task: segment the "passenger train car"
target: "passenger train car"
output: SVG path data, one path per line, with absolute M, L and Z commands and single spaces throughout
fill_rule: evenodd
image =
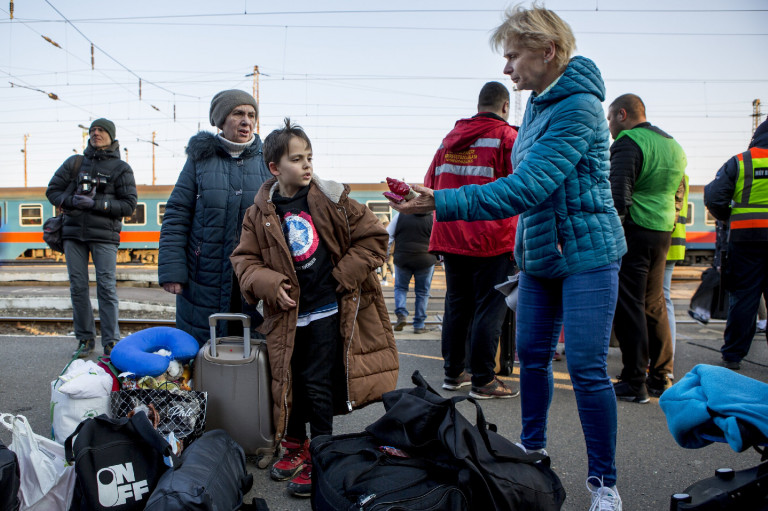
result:
M 688 212 L 686 226 L 686 255 L 684 264 L 690 265 L 695 264 L 703 264 L 708 265 L 712 264 L 715 250 L 715 218 L 707 211 L 703 201 L 704 185 L 691 185 L 689 189 Z
M 41 260 L 45 259 L 62 260 L 62 254 L 50 250 L 42 237 L 42 227 L 45 220 L 56 214 L 55 207 L 46 199 L 44 186 L 33 188 L 0 188 L 0 261 L 21 260 Z M 137 189 L 138 193 L 138 204 L 133 216 L 124 218 L 118 259 L 120 263 L 136 262 L 153 264 L 157 262 L 157 252 L 161 225 L 167 200 L 173 188 L 172 185 L 153 186 L 139 185 Z M 375 184 L 351 184 L 351 197 L 368 206 L 378 215 L 392 216 L 387 200 L 381 194 L 389 189 L 385 183 Z
M 63 255 L 49 250 L 42 238 L 42 226 L 45 220 L 56 213 L 55 208 L 46 200 L 44 187 L 30 188 L 0 188 L 0 261 L 46 259 L 60 260 Z M 124 218 L 118 262 L 156 263 L 160 228 L 165 210 L 166 202 L 174 186 L 169 185 L 155 186 L 138 185 L 138 207 L 131 217 Z M 703 186 L 693 184 L 690 188 L 687 224 L 687 248 L 685 264 L 710 264 L 714 254 L 715 238 L 715 220 L 706 210 L 703 203 Z M 388 190 L 385 183 L 369 184 L 351 184 L 351 197 L 371 208 L 375 214 L 391 218 L 391 210 L 381 193 Z

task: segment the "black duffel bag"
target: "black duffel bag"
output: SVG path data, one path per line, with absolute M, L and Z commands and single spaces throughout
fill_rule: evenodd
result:
M 311 443 L 313 491 L 312 506 L 315 511 L 334 511 L 408 509 L 454 511 L 470 511 L 468 498 L 457 486 L 456 471 L 410 455 L 391 446 L 385 446 L 371 434 L 365 432 L 335 436 L 324 435 L 313 438 Z
M 428 492 L 394 506 L 388 503 L 399 500 L 416 485 L 423 486 L 427 482 L 451 499 L 445 508 L 450 510 L 473 509 L 494 510 L 533 509 L 540 511 L 558 511 L 565 500 L 565 491 L 557 475 L 551 470 L 549 456 L 537 453 L 528 453 L 495 432 L 495 426 L 487 423 L 481 408 L 474 399 L 463 396 L 448 399 L 440 396 L 416 370 L 412 378 L 416 388 L 394 390 L 382 396 L 386 412 L 380 419 L 365 429 L 372 441 L 356 457 L 369 456 L 366 486 L 362 489 L 360 476 L 345 466 L 343 450 L 335 445 L 337 440 L 346 441 L 346 437 L 318 437 L 312 441 L 311 449 L 313 464 L 313 508 L 318 511 L 345 509 L 387 510 L 445 509 L 441 506 L 423 507 L 424 499 L 429 496 Z M 465 400 L 474 404 L 477 415 L 475 426 L 457 410 L 456 404 Z M 388 467 L 394 464 L 410 470 L 407 478 L 397 478 Z M 459 493 L 467 500 L 464 508 Z
M 164 461 L 164 456 L 175 468 L 180 462 L 167 441 L 155 430 L 144 412 L 140 411 L 130 418 L 112 419 L 104 414 L 81 422 L 73 433 L 65 440 L 65 451 L 67 462 L 75 462 L 76 483 L 70 511 L 129 511 L 142 510 L 161 476 L 168 468 Z
M 180 466 L 163 474 L 146 504 L 145 511 L 182 511 L 194 509 L 200 511 L 233 511 L 241 508 L 244 496 L 253 485 L 253 476 L 247 472 L 245 456 L 243 448 L 222 429 L 206 432 L 182 452 Z

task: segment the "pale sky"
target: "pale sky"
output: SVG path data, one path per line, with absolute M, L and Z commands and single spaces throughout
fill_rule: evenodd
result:
M 65 158 L 84 147 L 80 124 L 88 126 L 94 118 L 107 117 L 116 122 L 118 139 L 140 185 L 152 183 L 152 132 L 156 133 L 155 173 L 158 184 L 174 184 L 185 160 L 184 146 L 199 129 L 216 131 L 208 121 L 210 98 L 218 91 L 236 87 L 252 93 L 254 65 L 259 66 L 260 129 L 262 138 L 289 116 L 304 127 L 313 143 L 316 174 L 344 182 L 379 182 L 389 175 L 420 183 L 436 149 L 457 119 L 476 114 L 477 93 L 485 82 L 496 79 L 512 89 L 512 83 L 502 72 L 504 59 L 489 46 L 489 36 L 509 2 L 443 0 L 370 2 L 348 1 L 315 1 L 269 2 L 250 0 L 195 1 L 14 0 L 14 17 L 11 21 L 7 1 L 0 8 L 0 167 L 4 172 L 3 186 L 24 186 L 24 137 L 27 133 L 27 186 L 44 186 Z M 753 99 L 762 99 L 762 118 L 768 113 L 768 1 L 762 0 L 550 0 L 544 3 L 571 25 L 577 39 L 577 53 L 595 61 L 607 85 L 606 103 L 626 92 L 636 93 L 645 100 L 649 120 L 677 138 L 687 153 L 692 184 L 706 184 L 729 157 L 745 149 L 752 132 Z M 95 45 L 94 66 L 91 70 L 91 42 Z M 55 47 L 42 38 L 46 36 L 62 47 Z M 521 93 L 523 110 L 528 92 Z

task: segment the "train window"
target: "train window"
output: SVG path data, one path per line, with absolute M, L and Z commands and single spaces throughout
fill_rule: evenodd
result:
M 716 220 L 714 216 L 712 216 L 710 212 L 706 210 L 705 220 L 705 224 L 708 225 L 713 226 L 716 224 Z
M 687 211 L 686 226 L 690 226 L 693 225 L 694 221 L 695 210 L 694 203 L 690 202 L 689 201 Z
M 0 226 L 4 225 L 3 224 L 3 220 L 2 207 L 0 207 Z
M 38 226 L 42 225 L 43 207 L 41 204 L 20 204 L 20 213 L 19 217 L 21 226 Z
M 163 220 L 166 208 L 166 202 L 162 202 L 157 204 L 157 225 L 161 225 Z
M 378 218 L 382 215 L 387 216 L 387 221 L 391 220 L 392 216 L 388 201 L 367 201 L 366 205 Z
M 138 203 L 136 208 L 132 215 L 127 217 L 124 217 L 123 222 L 126 225 L 146 225 L 146 203 Z

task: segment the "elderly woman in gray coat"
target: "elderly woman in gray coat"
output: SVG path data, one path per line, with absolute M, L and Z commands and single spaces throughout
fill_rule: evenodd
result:
M 213 97 L 210 109 L 210 123 L 222 130 L 217 135 L 202 131 L 190 139 L 187 149 L 188 158 L 167 203 L 160 236 L 158 277 L 160 284 L 166 291 L 177 295 L 176 326 L 196 337 L 201 346 L 209 337 L 208 316 L 218 312 L 246 312 L 260 322 L 261 318 L 257 311 L 242 298 L 229 258 L 239 241 L 244 214 L 264 181 L 271 177 L 263 160 L 261 139 L 254 131 L 259 108 L 253 97 L 242 90 L 224 90 Z M 218 335 L 226 335 L 225 325 L 220 324 Z

